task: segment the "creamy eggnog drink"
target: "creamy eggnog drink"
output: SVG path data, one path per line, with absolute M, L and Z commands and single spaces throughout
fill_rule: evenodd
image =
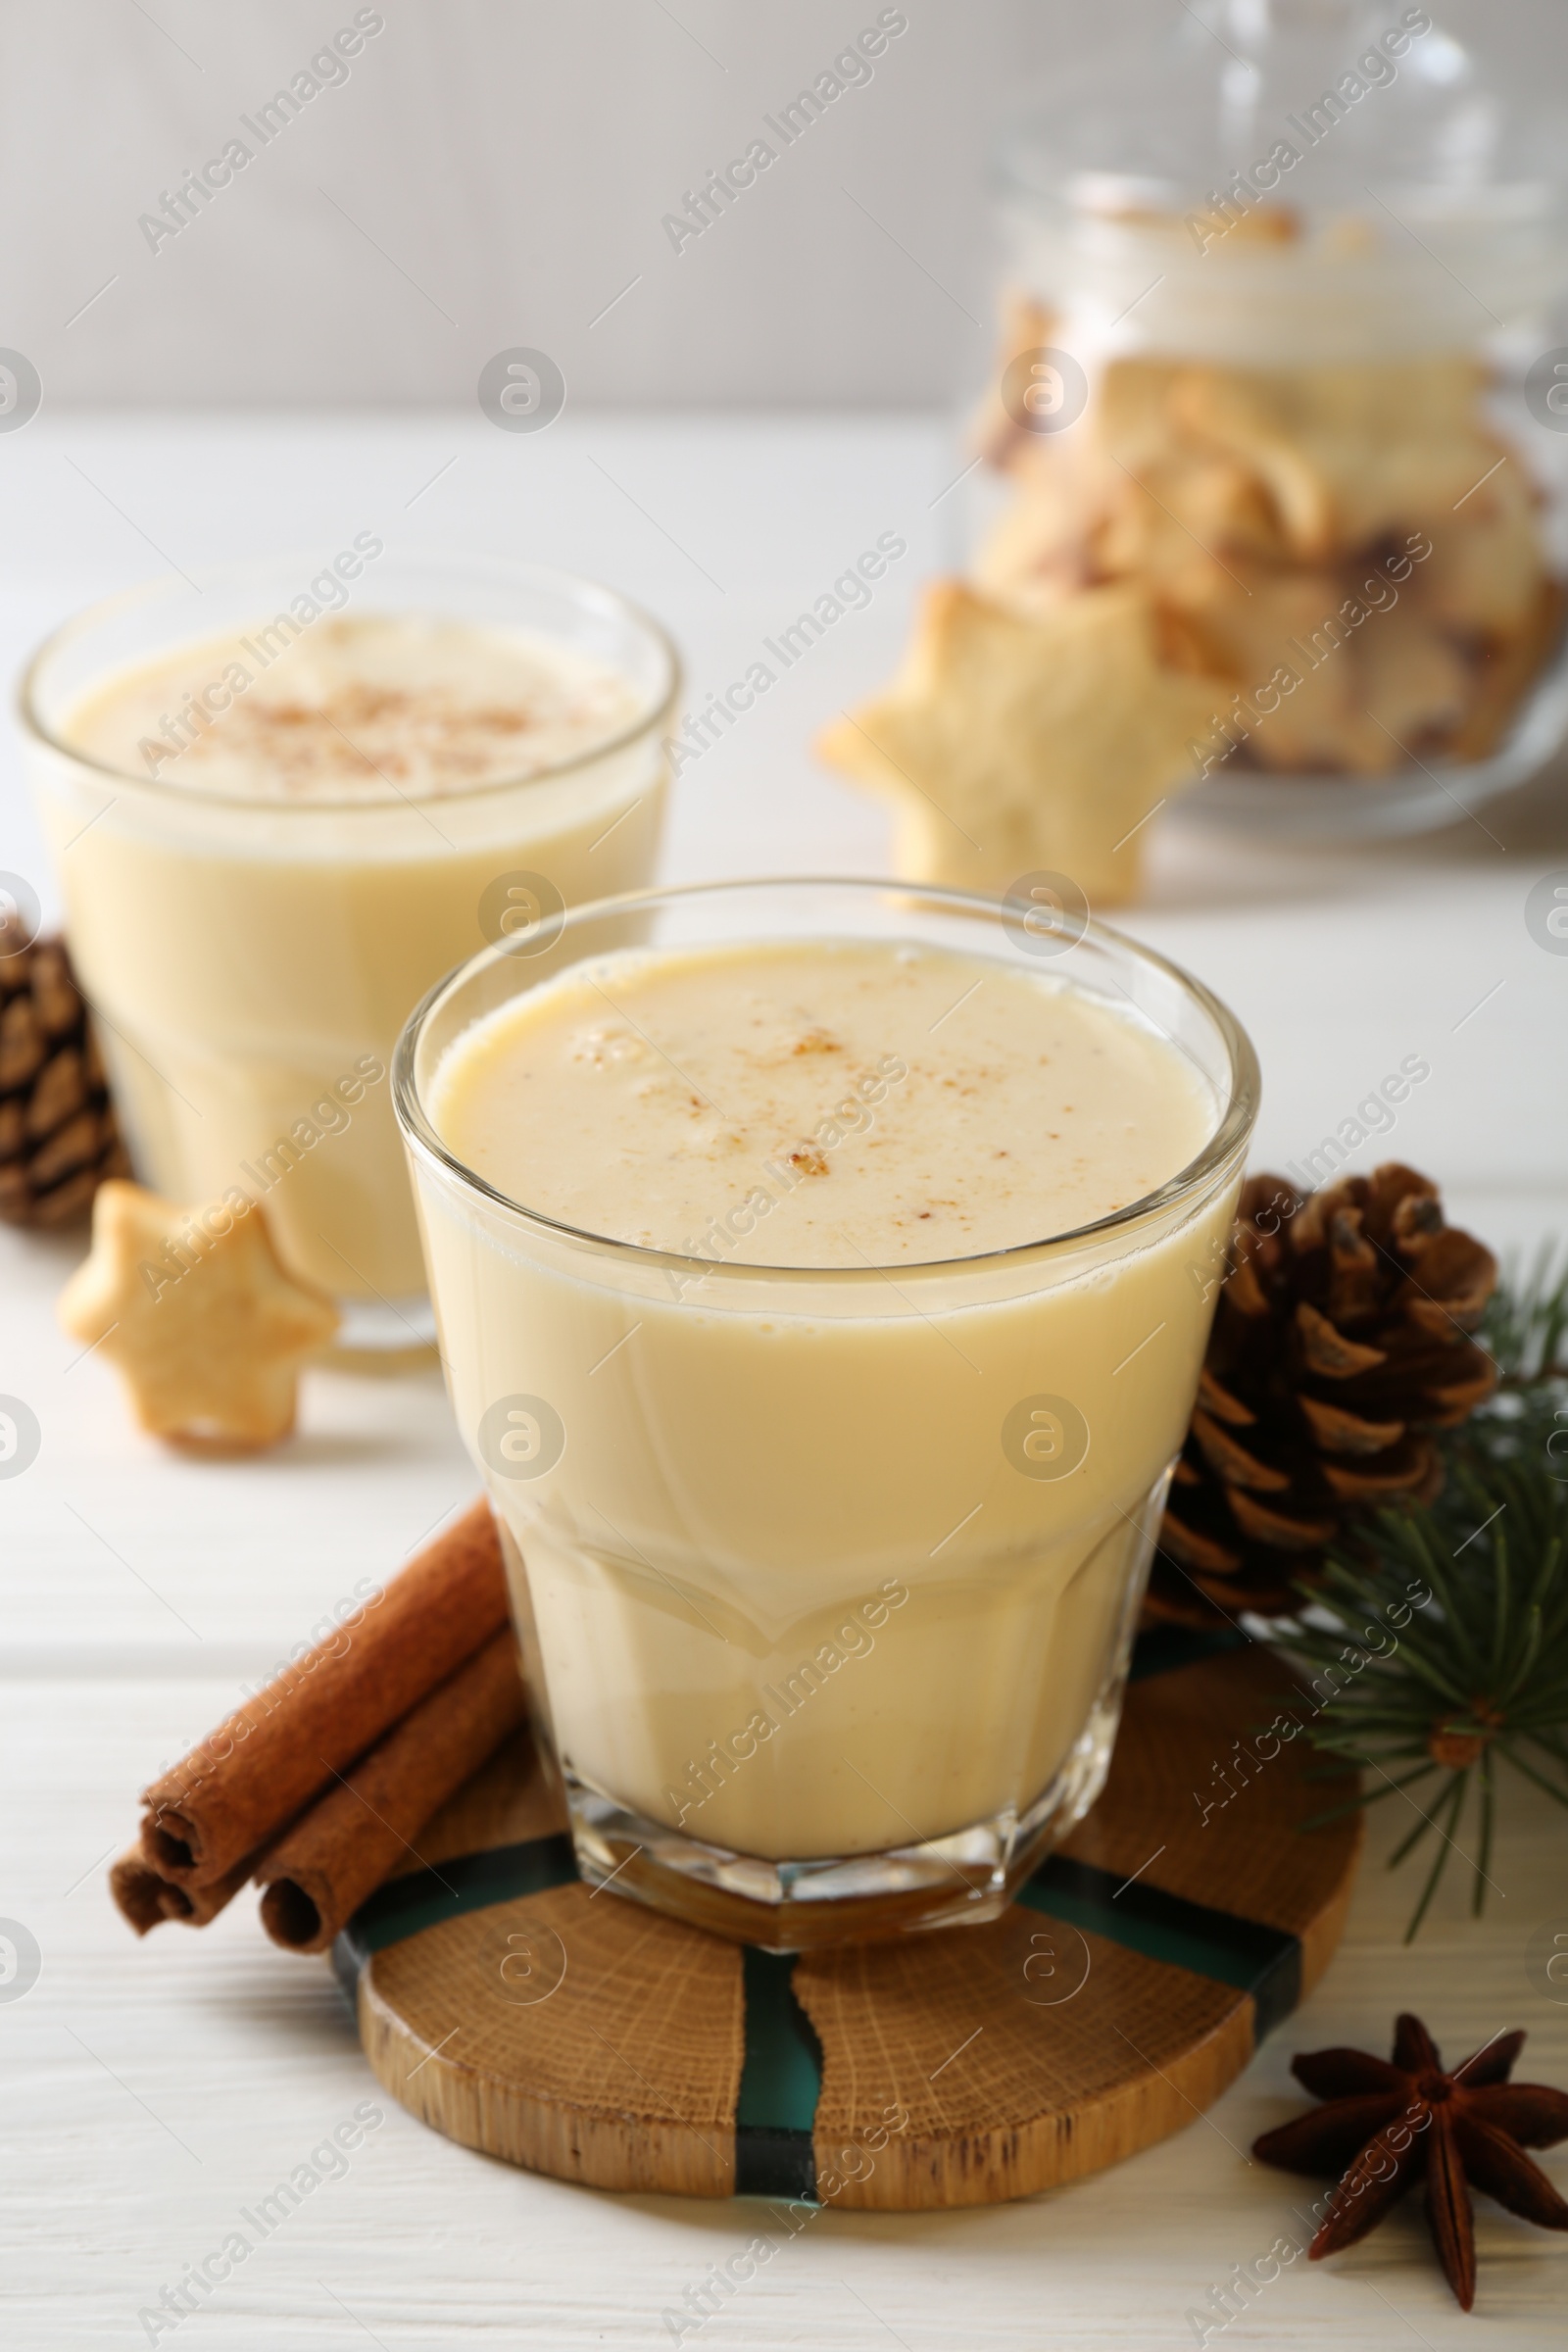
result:
M 263 574 L 243 573 L 197 594 L 165 587 L 85 615 L 44 648 L 24 692 L 36 779 L 66 899 L 74 958 L 96 1010 L 138 1171 L 162 1193 L 193 1203 L 235 1193 L 264 1201 L 288 1264 L 354 1304 L 348 1337 L 406 1344 L 424 1275 L 386 1077 L 397 1032 L 423 990 L 486 940 L 546 943 L 567 904 L 647 881 L 658 847 L 673 661 L 662 635 L 608 591 L 524 567 L 394 564 L 368 534 L 293 598 Z
M 1042 1848 L 1087 1807 L 1103 1777 L 1152 1534 L 1192 1403 L 1252 1110 L 1250 1053 L 1226 1014 L 1167 967 L 1107 936 L 1046 939 L 991 902 L 851 885 L 797 884 L 661 895 L 578 913 L 531 965 L 500 950 L 436 991 L 399 1047 L 399 1091 L 454 1405 L 508 1536 L 518 1618 L 587 1873 L 713 1927 L 778 1947 L 993 1911 Z

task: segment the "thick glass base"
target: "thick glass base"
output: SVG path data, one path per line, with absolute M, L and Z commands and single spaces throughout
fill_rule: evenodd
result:
M 1106 1778 L 1120 1713 L 1130 1642 L 1125 1641 L 1083 1733 L 1050 1786 L 1022 1815 L 1009 1811 L 942 1838 L 865 1855 L 782 1862 L 739 1854 L 645 1819 L 564 1772 L 564 1780 L 581 1878 L 720 1936 L 770 1951 L 791 1952 L 996 1919 L 1053 1846 L 1065 1837 L 1093 1804 Z

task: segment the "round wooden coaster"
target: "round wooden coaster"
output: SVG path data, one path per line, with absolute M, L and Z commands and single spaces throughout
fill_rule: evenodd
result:
M 1354 1795 L 1354 1778 L 1307 1781 L 1309 1744 L 1264 1732 L 1282 1709 L 1312 1710 L 1272 1652 L 1161 1634 L 1144 1642 L 1106 1788 L 1091 1814 L 999 1922 L 789 1959 L 743 1949 L 575 1880 L 570 1846 L 525 1742 L 508 1748 L 439 1815 L 419 1842 L 426 1866 L 381 1887 L 340 1939 L 336 1957 L 376 2077 L 409 2110 L 458 2141 L 556 2177 L 605 2187 L 720 2196 L 750 2193 L 881 2209 L 941 2208 L 1011 2199 L 1101 2168 L 1180 2129 L 1221 2092 L 1326 1967 L 1343 1926 L 1362 1832 L 1358 1811 L 1310 1832 L 1299 1825 Z

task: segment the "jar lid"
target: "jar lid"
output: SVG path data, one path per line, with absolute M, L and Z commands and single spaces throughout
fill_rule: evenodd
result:
M 1125 47 L 1060 78 L 1016 127 L 1004 148 L 1004 199 L 1024 289 L 1089 326 L 1092 340 L 1109 349 L 1197 348 L 1240 362 L 1262 354 L 1333 362 L 1399 349 L 1474 347 L 1539 336 L 1544 315 L 1568 281 L 1568 116 L 1525 91 L 1506 91 L 1489 64 L 1436 24 L 1428 9 L 1379 0 L 1185 0 L 1164 32 L 1130 58 Z

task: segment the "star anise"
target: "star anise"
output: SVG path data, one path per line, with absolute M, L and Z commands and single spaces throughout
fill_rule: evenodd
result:
M 1346 2047 L 1296 2056 L 1292 2072 L 1325 2104 L 1255 2140 L 1252 2153 L 1269 2164 L 1309 2175 L 1341 2175 L 1308 2254 L 1312 2260 L 1345 2249 L 1366 2235 L 1417 2180 L 1425 2180 L 1427 2220 L 1447 2280 L 1464 2310 L 1473 2306 L 1476 2279 L 1471 2182 L 1518 2215 L 1544 2228 L 1568 2230 L 1568 2206 L 1523 2148 L 1551 2146 L 1568 2137 L 1568 2091 L 1506 2080 L 1527 2036 L 1522 2030 L 1495 2036 L 1451 2073 L 1444 2071 L 1438 2049 L 1422 2022 L 1408 2012 L 1397 2017 L 1392 2063 Z

